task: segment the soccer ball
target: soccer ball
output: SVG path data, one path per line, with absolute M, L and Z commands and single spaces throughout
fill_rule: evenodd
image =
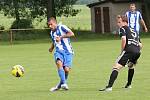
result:
M 24 74 L 24 70 L 23 66 L 19 65 L 15 65 L 14 67 L 13 65 L 11 72 L 13 76 L 18 77 L 22 77 Z

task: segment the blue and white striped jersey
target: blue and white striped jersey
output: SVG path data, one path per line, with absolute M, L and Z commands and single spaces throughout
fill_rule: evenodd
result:
M 62 38 L 60 42 L 56 42 L 56 37 L 61 36 L 62 36 L 70 31 L 71 31 L 67 26 L 63 25 L 58 25 L 55 31 L 53 32 L 52 30 L 50 33 L 52 40 L 54 44 L 56 52 L 57 51 L 62 51 L 62 50 L 66 52 L 66 53 L 70 53 L 73 54 L 74 53 L 70 42 L 70 38 Z
M 133 12 L 129 11 L 127 11 L 125 15 L 127 16 L 128 20 L 128 26 L 133 29 L 134 29 L 134 31 L 139 33 L 140 29 L 140 25 L 139 22 L 142 18 L 142 16 L 140 12 L 138 11 Z

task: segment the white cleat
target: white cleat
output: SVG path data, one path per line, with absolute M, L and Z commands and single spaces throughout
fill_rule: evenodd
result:
M 51 88 L 50 91 L 53 92 L 54 92 L 60 89 L 59 85 L 56 86 Z
M 65 90 L 69 90 L 69 88 L 67 84 L 63 84 L 62 83 L 61 88 Z
M 130 84 L 129 86 L 125 86 L 126 89 L 131 89 L 132 87 Z
M 110 91 L 112 91 L 112 87 L 107 87 L 103 89 L 98 90 L 100 91 L 112 92 Z
M 53 87 L 49 90 L 52 92 L 59 90 L 58 88 L 54 87 Z

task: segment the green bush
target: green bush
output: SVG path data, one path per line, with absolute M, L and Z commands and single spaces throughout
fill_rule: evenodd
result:
M 35 29 L 31 30 L 12 30 L 13 38 L 13 40 L 31 40 L 45 38 L 49 38 L 49 31 L 51 30 L 47 29 L 49 30 L 45 29 Z M 33 28 L 32 21 L 28 19 L 22 19 L 19 21 L 14 21 L 11 27 L 11 29 L 22 29 Z M 3 38 L 5 37 L 2 37 L 1 40 L 7 40 Z M 6 34 L 4 36 L 7 37 Z
M 16 31 L 12 30 L 12 38 L 13 42 L 15 40 L 29 40 L 44 39 L 48 39 L 50 37 L 49 34 L 50 30 L 46 29 L 37 29 L 39 30 L 33 29 L 35 30 L 22 30 Z M 0 41 L 10 41 L 10 31 L 3 31 L 5 32 L 1 32 L 0 35 Z
M 38 39 L 49 38 L 49 30 L 44 29 L 46 30 L 40 29 L 37 30 L 33 29 L 35 30 L 31 30 L 17 31 L 12 31 L 13 35 L 13 40 L 31 40 Z
M 0 25 L 0 30 L 4 30 L 5 29 L 4 26 Z
M 21 19 L 18 21 L 19 20 L 15 20 L 11 26 L 11 29 L 22 29 L 33 28 L 32 21 L 33 20 L 27 19 Z
M 9 41 L 10 39 L 10 34 L 9 36 L 8 32 L 0 32 L 0 41 Z

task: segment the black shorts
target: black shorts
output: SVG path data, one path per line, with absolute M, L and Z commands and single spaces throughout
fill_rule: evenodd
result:
M 116 61 L 116 63 L 118 63 L 122 65 L 123 66 L 124 66 L 129 62 L 133 62 L 131 63 L 136 64 L 138 59 L 139 58 L 141 53 L 140 52 L 138 53 L 134 53 L 123 51 L 120 55 Z

